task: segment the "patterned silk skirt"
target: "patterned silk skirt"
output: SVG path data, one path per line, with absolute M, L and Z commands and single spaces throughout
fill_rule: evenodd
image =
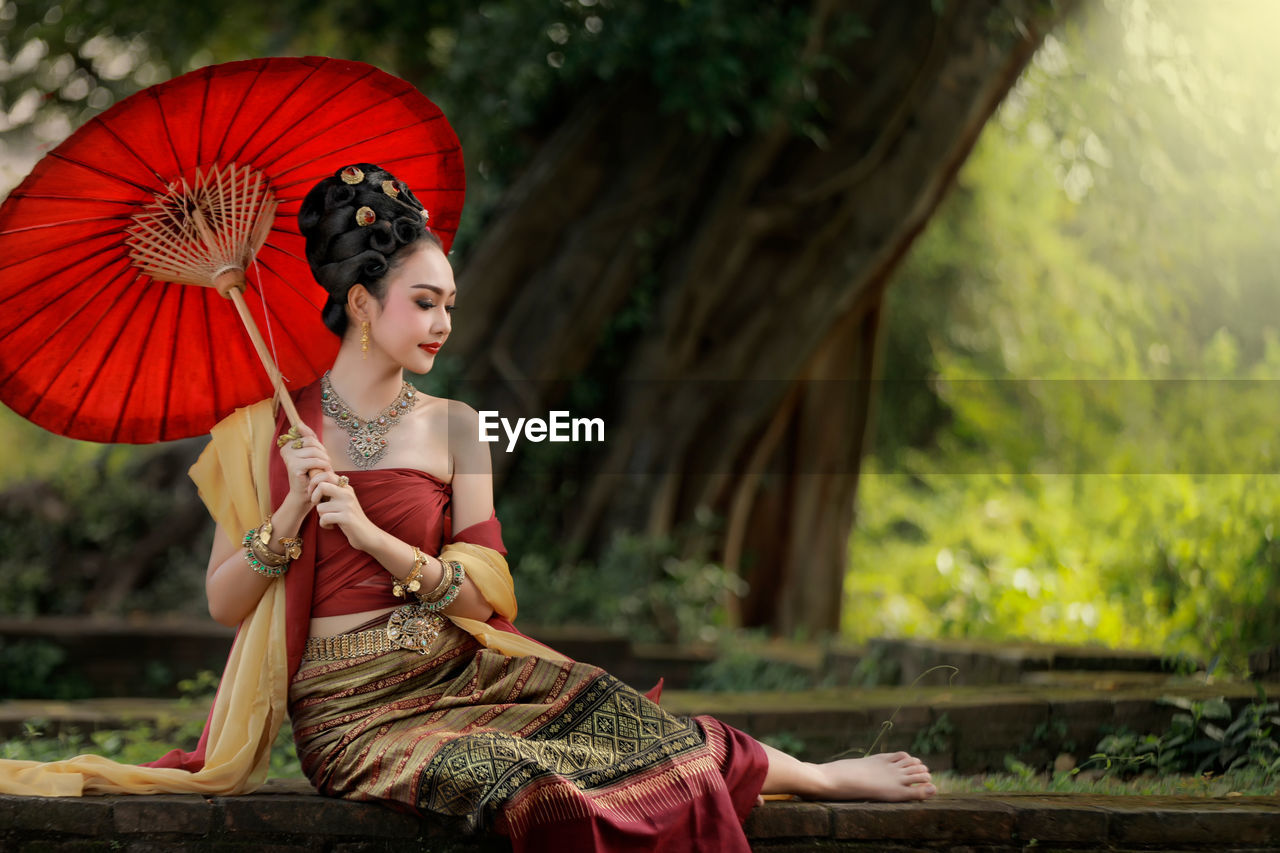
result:
M 515 850 L 578 850 L 749 851 L 741 826 L 763 783 L 768 761 L 761 746 L 747 735 L 708 716 L 676 717 L 594 665 L 532 657 L 507 657 L 480 644 L 450 622 L 426 655 L 404 649 L 335 662 L 303 661 L 290 688 L 290 716 L 303 771 L 322 794 L 358 800 L 374 800 L 439 819 L 459 830 L 509 834 Z

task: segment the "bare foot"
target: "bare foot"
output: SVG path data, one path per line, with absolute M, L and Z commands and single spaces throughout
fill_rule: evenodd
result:
M 856 759 L 846 759 L 815 765 L 822 783 L 820 798 L 834 800 L 869 800 L 893 802 L 927 799 L 937 793 L 937 789 L 931 782 L 931 775 L 921 760 L 903 752 L 878 754 Z

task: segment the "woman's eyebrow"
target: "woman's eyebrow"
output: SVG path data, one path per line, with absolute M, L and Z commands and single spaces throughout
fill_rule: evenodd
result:
M 424 284 L 417 284 L 411 285 L 411 289 L 428 289 L 443 297 L 446 293 L 442 288 L 435 285 L 428 284 L 422 283 Z M 448 295 L 452 296 L 456 294 L 456 288 Z

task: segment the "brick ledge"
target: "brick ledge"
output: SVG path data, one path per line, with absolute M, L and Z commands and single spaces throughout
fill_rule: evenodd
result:
M 988 851 L 1024 850 L 1029 846 L 1062 850 L 1280 850 L 1280 797 L 1201 798 L 1197 797 L 1106 797 L 1087 795 L 943 795 L 924 803 L 836 803 L 772 801 L 752 812 L 745 826 L 755 851 L 841 850 L 874 851 L 977 849 Z M 238 797 L 203 797 L 191 795 L 109 796 L 52 799 L 0 796 L 0 850 L 21 852 L 42 850 L 105 851 L 220 851 L 268 850 L 272 853 L 379 853 L 396 850 L 509 852 L 511 846 L 502 838 L 475 840 L 445 836 L 428 822 L 378 806 L 320 797 L 305 781 L 271 780 L 255 794 Z

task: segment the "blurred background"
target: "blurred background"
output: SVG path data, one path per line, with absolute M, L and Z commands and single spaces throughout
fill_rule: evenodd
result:
M 498 0 L 476 4 L 334 0 L 160 4 L 10 0 L 0 7 L 0 179 L 6 192 L 82 121 L 141 88 L 206 64 L 256 56 L 316 54 L 361 59 L 408 79 L 443 108 L 462 140 L 468 175 L 467 206 L 452 258 L 460 285 L 452 348 L 419 386 L 515 418 L 561 408 L 606 421 L 604 446 L 523 444 L 511 455 L 494 448 L 496 501 L 521 602 L 521 625 L 608 625 L 638 639 L 707 643 L 744 628 L 793 639 L 907 637 L 1066 640 L 1189 654 L 1241 669 L 1249 649 L 1277 643 L 1280 607 L 1274 383 L 1280 364 L 1274 235 L 1280 231 L 1280 69 L 1267 54 L 1280 28 L 1280 6 L 1265 0 L 1027 2 L 662 0 Z M 202 579 L 213 529 L 185 473 L 203 440 L 148 447 L 89 445 L 54 436 L 0 410 L 0 611 L 13 615 L 206 616 Z

